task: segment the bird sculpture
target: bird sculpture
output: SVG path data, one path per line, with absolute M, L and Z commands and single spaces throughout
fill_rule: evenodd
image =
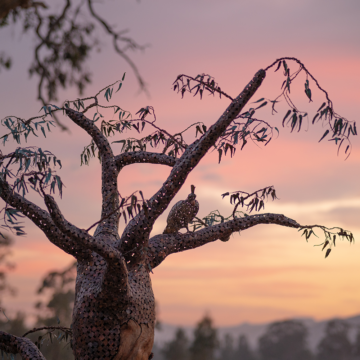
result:
M 164 234 L 168 234 L 176 232 L 185 227 L 189 232 L 188 225 L 193 219 L 197 215 L 199 208 L 199 204 L 196 199 L 195 190 L 195 186 L 191 184 L 191 192 L 188 196 L 186 200 L 182 200 L 177 202 L 172 208 L 167 218 L 167 225 L 163 233 Z
M 177 232 L 181 229 L 186 228 L 189 232 L 188 225 L 194 218 L 197 214 L 199 210 L 199 204 L 196 199 L 195 190 L 195 186 L 191 184 L 191 192 L 188 196 L 186 200 L 182 200 L 177 202 L 170 211 L 170 212 L 167 218 L 167 225 L 163 233 L 164 234 L 169 234 Z M 230 239 L 230 235 L 226 235 L 219 238 L 221 241 L 225 242 Z

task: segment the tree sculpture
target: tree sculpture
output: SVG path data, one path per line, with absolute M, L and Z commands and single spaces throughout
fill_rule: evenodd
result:
M 235 232 L 242 231 L 260 224 L 276 224 L 302 230 L 307 240 L 317 226 L 326 234 L 323 249 L 327 247 L 326 257 L 339 236 L 353 242 L 353 234 L 340 228 L 329 229 L 319 225 L 301 225 L 284 215 L 267 213 L 251 215 L 238 211 L 242 206 L 250 212 L 261 210 L 267 197 L 276 198 L 275 188 L 269 187 L 251 193 L 239 192 L 222 194 L 229 197 L 235 209 L 228 219 L 215 211 L 202 219 L 195 218 L 191 225 L 191 231 L 183 232 L 176 231 L 149 237 L 155 222 L 166 209 L 184 184 L 187 177 L 209 150 L 216 148 L 220 162 L 223 155 L 234 153 L 238 143 L 243 148 L 249 140 L 266 144 L 271 140 L 274 129 L 269 123 L 254 117 L 256 110 L 271 103 L 274 111 L 278 99 L 265 101 L 261 99 L 255 102 L 258 106 L 242 112 L 245 106 L 263 82 L 267 72 L 274 66 L 283 67 L 285 79 L 281 95 L 285 98 L 290 107 L 282 123 L 299 130 L 307 114 L 297 109 L 290 97 L 290 87 L 301 72 L 306 73 L 305 94 L 311 101 L 310 79 L 326 94 L 326 100 L 315 116 L 313 122 L 321 120 L 326 122 L 328 127 L 322 139 L 331 132 L 332 140 L 339 145 L 348 142 L 345 152 L 350 152 L 349 135 L 356 135 L 356 125 L 335 113 L 328 95 L 299 60 L 290 57 L 277 60 L 264 70 L 259 70 L 240 94 L 234 99 L 221 90 L 213 78 L 203 74 L 193 78 L 181 74 L 174 82 L 174 89 L 183 95 L 187 92 L 202 96 L 204 92 L 216 93 L 232 101 L 218 120 L 209 127 L 198 123 L 193 125 L 200 137 L 190 144 L 185 143 L 182 132 L 172 135 L 157 126 L 153 107 L 142 107 L 136 119 L 120 107 L 112 106 L 119 119 L 106 121 L 100 113 L 101 109 L 111 107 L 99 104 L 100 92 L 108 101 L 112 95 L 115 84 L 119 91 L 124 79 L 105 88 L 93 97 L 67 102 L 60 108 L 53 105 L 44 106 L 42 115 L 25 120 L 14 116 L 3 118 L 2 123 L 10 132 L 1 137 L 5 143 L 11 136 L 17 143 L 39 132 L 45 135 L 53 124 L 53 112 L 61 112 L 90 135 L 91 141 L 81 155 L 81 164 L 88 164 L 91 157 L 98 155 L 102 170 L 102 206 L 101 219 L 87 229 L 80 229 L 65 218 L 52 194 L 58 191 L 61 197 L 63 184 L 55 168 L 61 166 L 61 161 L 52 153 L 36 147 L 19 147 L 13 152 L 1 156 L 0 196 L 5 201 L 3 226 L 21 235 L 25 232 L 19 223 L 18 216 L 25 216 L 41 229 L 51 242 L 77 260 L 77 273 L 74 306 L 71 331 L 72 335 L 71 345 L 76 359 L 131 359 L 144 360 L 150 358 L 154 335 L 155 305 L 150 276 L 151 271 L 162 263 L 170 254 L 196 248 L 219 239 L 225 239 Z M 161 187 L 151 198 L 145 200 L 141 191 L 126 198 L 121 197 L 117 188 L 117 179 L 123 168 L 135 163 L 162 164 L 173 168 Z M 40 350 L 26 338 L 0 332 L 0 349 L 9 353 L 19 353 L 23 359 L 44 359 Z M 155 129 L 152 133 L 141 138 L 124 138 L 115 142 L 122 143 L 122 152 L 115 156 L 107 137 L 130 130 L 143 131 L 144 127 Z M 29 191 L 36 191 L 44 200 L 47 211 L 29 201 L 26 196 Z M 294 61 L 299 67 L 294 73 L 290 73 L 286 60 Z M 127 224 L 122 234 L 118 232 L 120 216 Z M 96 111 L 92 119 L 85 115 L 89 110 Z M 148 151 L 149 146 L 161 148 L 160 152 Z M 100 129 L 95 123 L 101 119 Z M 94 234 L 88 232 L 96 226 Z

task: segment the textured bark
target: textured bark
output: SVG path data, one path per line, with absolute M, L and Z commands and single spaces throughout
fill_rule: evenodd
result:
M 19 354 L 23 360 L 45 360 L 44 356 L 41 353 L 35 345 L 29 339 L 21 337 L 17 337 L 13 335 L 0 331 L 0 348 L 1 350 L 11 354 Z
M 216 225 L 207 227 L 197 231 L 183 234 L 182 233 L 164 234 L 156 235 L 149 240 L 149 245 L 148 260 L 152 268 L 154 268 L 161 264 L 164 259 L 170 254 L 193 249 L 222 238 L 230 236 L 232 233 L 244 230 L 260 224 L 275 224 L 289 227 L 298 228 L 302 226 L 292 219 L 288 218 L 285 215 L 268 213 L 269 214 L 264 214 L 248 216 L 229 221 Z
M 271 214 L 256 215 L 232 220 L 218 225 L 210 226 L 195 232 L 160 234 L 148 239 L 155 221 L 160 216 L 183 185 L 188 175 L 232 122 L 261 84 L 265 76 L 265 70 L 260 70 L 237 98 L 233 100 L 221 117 L 207 131 L 202 137 L 188 146 L 181 157 L 176 159 L 167 155 L 143 151 L 126 153 L 115 156 L 107 139 L 89 118 L 78 112 L 70 109 L 66 110 L 68 117 L 89 134 L 99 149 L 102 167 L 102 207 L 101 218 L 93 236 L 76 226 L 66 219 L 52 196 L 45 194 L 44 199 L 48 212 L 33 204 L 13 191 L 5 178 L 0 176 L 0 196 L 8 204 L 19 210 L 39 227 L 53 244 L 76 258 L 78 262 L 72 326 L 73 334 L 73 349 L 76 360 L 108 360 L 112 359 L 143 360 L 149 359 L 154 339 L 155 305 L 150 276 L 151 269 L 156 267 L 170 254 L 195 248 L 218 239 L 225 239 L 235 232 L 261 224 L 278 224 L 284 226 L 298 228 L 299 224 L 283 215 Z M 133 163 L 146 163 L 166 165 L 172 167 L 172 171 L 159 190 L 147 203 L 147 212 L 143 210 L 129 222 L 122 235 L 117 234 L 120 214 L 117 187 L 117 178 L 122 168 Z M 35 352 L 33 344 L 27 340 L 0 333 L 0 348 L 15 353 L 20 353 L 23 359 L 43 359 L 42 355 Z
M 76 259 L 85 258 L 90 255 L 90 252 L 72 240 L 60 231 L 51 218 L 49 213 L 39 207 L 13 191 L 5 180 L 0 175 L 0 196 L 6 203 L 22 212 L 22 214 L 29 218 L 37 227 L 41 229 L 49 240 L 52 243 L 67 253 L 74 256 Z
M 171 166 L 175 165 L 177 159 L 173 157 L 164 154 L 154 153 L 143 151 L 138 151 L 136 152 L 129 152 L 125 153 L 115 156 L 115 160 L 118 171 L 119 171 L 124 167 L 131 164 L 138 163 L 146 163 L 166 165 Z

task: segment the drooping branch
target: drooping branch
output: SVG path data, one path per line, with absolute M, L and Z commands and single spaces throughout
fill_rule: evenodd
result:
M 101 132 L 93 122 L 81 113 L 67 108 L 66 113 L 72 121 L 85 130 L 92 138 L 99 150 L 100 158 L 102 166 L 102 209 L 101 218 L 107 218 L 97 228 L 96 233 L 106 231 L 113 232 L 117 232 L 120 215 L 119 211 L 113 211 L 119 207 L 119 201 L 117 187 L 117 181 L 118 171 L 113 153 L 110 145 L 106 137 Z M 110 212 L 112 215 L 109 216 Z
M 284 57 L 274 61 L 273 63 L 266 68 L 265 67 L 265 71 L 269 70 L 270 68 L 274 66 L 278 63 L 281 67 L 281 62 L 285 60 L 290 60 L 294 61 L 300 65 L 300 68 L 305 70 L 305 71 L 311 78 L 315 83 L 318 88 L 325 94 L 327 100 L 331 106 L 332 107 L 333 106 L 328 94 L 319 84 L 316 78 L 307 70 L 305 66 L 301 61 L 296 58 L 290 57 Z
M 2 331 L 0 331 L 0 348 L 1 350 L 11 354 L 19 354 L 23 360 L 46 360 L 37 347 L 32 341 L 26 338 L 22 337 L 18 337 Z
M 181 233 L 175 233 L 166 235 L 162 234 L 152 237 L 149 242 L 148 260 L 152 268 L 157 266 L 170 254 L 196 248 L 206 244 L 231 235 L 232 233 L 247 229 L 260 224 L 275 224 L 293 228 L 299 228 L 302 226 L 294 220 L 280 214 L 266 213 L 268 214 L 253 215 L 234 219 L 217 225 L 209 226 L 195 232 Z
M 106 31 L 113 39 L 113 45 L 116 52 L 129 64 L 133 71 L 135 75 L 140 86 L 140 90 L 147 92 L 146 85 L 137 68 L 135 64 L 126 53 L 127 49 L 135 50 L 139 49 L 142 50 L 146 47 L 138 45 L 133 39 L 122 35 L 127 31 L 115 32 L 110 25 L 95 12 L 93 5 L 92 0 L 87 0 L 89 10 L 92 16 L 103 26 Z M 120 49 L 119 42 L 124 42 L 127 46 L 122 49 Z
M 252 193 L 249 193 L 245 191 L 237 191 L 230 193 L 228 192 L 221 195 L 224 200 L 224 196 L 225 197 L 230 195 L 230 204 L 234 204 L 233 217 L 235 217 L 237 210 L 239 206 L 246 207 L 250 214 L 254 210 L 259 211 L 263 208 L 264 210 L 265 205 L 264 201 L 268 199 L 270 194 L 273 200 L 277 199 L 275 190 L 274 186 L 267 186 L 267 187 L 257 190 Z
M 129 36 L 125 36 L 127 30 L 117 31 L 109 24 L 105 18 L 101 18 L 96 10 L 93 0 L 83 1 L 65 0 L 57 2 L 60 7 L 55 11 L 44 2 L 27 0 L 1 0 L 0 5 L 0 27 L 8 25 L 11 19 L 15 22 L 22 22 L 23 32 L 32 32 L 36 39 L 34 50 L 33 61 L 29 69 L 30 74 L 38 76 L 37 89 L 38 99 L 45 105 L 57 98 L 58 89 L 75 85 L 78 89 L 80 96 L 91 79 L 91 73 L 84 67 L 92 50 L 101 46 L 95 30 L 97 25 L 102 27 L 113 42 L 113 49 L 130 66 L 136 77 L 141 90 L 147 92 L 146 84 L 137 67 L 128 54 L 128 51 L 144 50 L 146 46 L 140 45 Z M 11 59 L 0 53 L 0 67 L 11 68 Z M 58 120 L 54 113 L 54 118 L 62 130 L 67 130 L 66 126 Z
M 320 121 L 327 125 L 328 128 L 318 142 L 322 141 L 329 133 L 331 137 L 329 141 L 333 141 L 338 147 L 338 154 L 343 143 L 347 143 L 344 153 L 350 156 L 352 144 L 351 146 L 350 135 L 357 135 L 356 122 L 348 120 L 334 111 L 333 103 L 330 98 L 328 92 L 321 87 L 318 81 L 309 71 L 300 60 L 292 57 L 283 57 L 278 59 L 266 68 L 265 71 L 278 64 L 276 71 L 280 69 L 283 64 L 285 78 L 287 79 L 283 81 L 282 88 L 282 92 L 275 100 L 271 101 L 272 105 L 272 111 L 276 113 L 275 106 L 279 98 L 283 97 L 290 108 L 283 119 L 282 125 L 291 127 L 291 132 L 296 128 L 300 131 L 304 118 L 308 118 L 307 112 L 301 111 L 295 105 L 290 96 L 290 87 L 294 81 L 303 70 L 306 74 L 305 87 L 305 93 L 310 102 L 312 102 L 312 92 L 310 88 L 310 84 L 309 79 L 313 81 L 318 89 L 325 94 L 326 100 L 318 109 L 316 114 L 313 118 L 311 122 L 313 124 Z M 295 62 L 299 65 L 298 69 L 291 73 L 289 67 L 286 62 L 287 59 Z M 267 102 L 261 105 L 265 106 Z
M 126 253 L 135 246 L 139 248 L 135 256 L 125 259 L 132 264 L 136 264 L 144 258 L 140 250 L 141 247 L 147 247 L 147 238 L 155 221 L 163 212 L 180 189 L 184 183 L 188 175 L 217 140 L 236 117 L 259 87 L 265 77 L 265 70 L 259 70 L 253 78 L 236 99 L 235 98 L 226 110 L 216 123 L 211 126 L 199 140 L 197 140 L 187 147 L 183 154 L 172 169 L 171 173 L 161 188 L 147 203 L 148 207 L 147 216 L 143 211 L 130 222 L 123 233 L 121 247 L 122 252 Z
M 138 163 L 160 164 L 163 165 L 174 166 L 177 160 L 176 158 L 163 154 L 153 152 L 141 151 L 134 152 L 128 152 L 115 156 L 115 161 L 118 171 L 124 167 L 131 164 Z
M 13 192 L 8 183 L 0 176 L 0 197 L 8 204 L 19 211 L 33 222 L 37 227 L 41 229 L 50 241 L 55 245 L 67 253 L 79 259 L 89 256 L 89 251 L 85 249 L 76 242 L 75 242 L 67 236 L 56 226 L 48 213 L 39 207 L 18 194 Z

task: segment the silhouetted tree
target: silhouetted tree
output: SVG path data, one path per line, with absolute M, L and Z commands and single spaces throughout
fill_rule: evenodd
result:
M 65 326 L 70 326 L 75 296 L 75 291 L 76 266 L 76 262 L 73 262 L 70 266 L 60 271 L 51 271 L 43 278 L 41 286 L 37 290 L 37 294 L 49 293 L 49 299 L 46 305 L 41 301 L 36 304 L 37 309 L 41 310 L 41 314 L 38 318 L 38 325 L 49 325 L 49 322 L 60 322 Z M 45 312 L 46 316 L 43 316 Z
M 8 259 L 11 254 L 11 249 L 9 248 L 13 245 L 13 241 L 8 235 L 2 234 L 4 235 L 0 235 L 0 307 L 2 306 L 2 302 L 3 296 L 6 292 L 14 296 L 16 292 L 16 289 L 10 285 L 7 279 L 7 273 L 15 268 L 15 264 Z
M 213 327 L 212 320 L 207 314 L 197 325 L 194 331 L 194 338 L 189 350 L 190 350 L 190 360 L 211 360 L 215 359 L 215 351 L 218 347 L 219 344 L 217 336 L 217 330 Z
M 360 326 L 357 330 L 357 331 L 354 343 L 352 347 L 352 350 L 353 360 L 360 360 Z
M 189 358 L 189 341 L 183 329 L 179 328 L 176 332 L 175 337 L 173 340 L 165 344 L 162 350 L 162 354 L 163 354 L 165 360 L 188 360 Z
M 25 323 L 26 316 L 25 314 L 21 312 L 17 312 L 17 314 L 13 317 L 7 316 L 5 311 L 5 316 L 3 312 L 2 317 L 0 321 L 0 330 L 8 332 L 17 336 L 22 336 L 28 329 Z
M 35 342 L 37 346 L 48 360 L 60 360 L 65 359 L 70 360 L 74 358 L 70 344 L 72 333 L 70 328 L 74 301 L 74 286 L 76 271 L 76 263 L 72 263 L 71 265 L 60 271 L 51 271 L 46 274 L 42 280 L 41 285 L 36 292 L 39 294 L 47 293 L 48 299 L 45 304 L 43 301 L 38 302 L 35 307 L 39 312 L 35 326 L 32 330 L 23 329 L 21 335 L 25 336 Z
M 255 356 L 252 350 L 249 345 L 247 338 L 245 335 L 240 335 L 238 341 L 237 347 L 235 351 L 235 359 L 248 360 L 255 360 Z
M 108 106 L 100 104 L 100 93 L 108 100 L 121 88 L 124 78 L 106 87 L 93 96 L 66 102 L 60 107 L 53 105 L 44 106 L 41 115 L 26 119 L 13 116 L 5 117 L 1 123 L 7 131 L 0 139 L 5 143 L 11 138 L 19 144 L 26 138 L 27 145 L 0 156 L 0 196 L 4 203 L 3 212 L 4 226 L 20 235 L 24 233 L 17 219 L 21 214 L 33 222 L 53 244 L 77 260 L 74 310 L 72 316 L 72 345 L 75 359 L 117 358 L 147 360 L 151 353 L 154 338 L 155 316 L 155 301 L 150 277 L 153 270 L 171 254 L 196 248 L 218 240 L 228 240 L 231 234 L 262 224 L 275 224 L 301 230 L 307 240 L 317 227 L 325 233 L 324 249 L 327 257 L 339 237 L 353 242 L 353 235 L 341 228 L 299 224 L 294 220 L 280 214 L 265 213 L 250 215 L 252 211 L 261 211 L 268 197 L 277 199 L 273 185 L 251 192 L 239 191 L 222 194 L 223 198 L 228 196 L 234 208 L 227 218 L 215 210 L 201 219 L 195 217 L 191 224 L 181 224 L 190 231 L 150 235 L 157 219 L 161 216 L 184 185 L 189 175 L 210 150 L 217 150 L 220 162 L 225 155 L 233 155 L 239 144 L 241 149 L 249 142 L 268 144 L 277 128 L 254 116 L 257 110 L 271 104 L 273 110 L 282 95 L 290 108 L 283 119 L 283 125 L 299 131 L 308 115 L 297 108 L 290 98 L 290 88 L 301 72 L 305 74 L 305 95 L 311 100 L 310 80 L 326 95 L 326 100 L 319 108 L 312 122 L 321 120 L 327 128 L 320 141 L 328 135 L 338 146 L 348 144 L 344 149 L 346 154 L 350 148 L 349 136 L 356 134 L 356 124 L 337 114 L 327 93 L 299 60 L 292 58 L 282 58 L 257 72 L 236 99 L 225 93 L 211 76 L 201 74 L 195 77 L 178 75 L 173 86 L 183 97 L 187 91 L 202 97 L 204 93 L 218 94 L 231 101 L 220 118 L 211 124 L 197 123 L 174 135 L 156 125 L 154 109 L 150 106 L 142 107 L 134 117 L 117 105 Z M 101 160 L 102 198 L 101 217 L 86 229 L 77 227 L 66 219 L 54 197 L 55 193 L 62 196 L 63 184 L 58 172 L 62 165 L 60 159 L 50 151 L 29 144 L 34 134 L 49 134 L 50 126 L 54 125 L 53 114 L 61 114 L 84 130 L 92 139 L 81 155 L 81 164 L 87 164 L 93 156 Z M 141 190 L 123 197 L 118 190 L 118 176 L 124 168 L 136 163 L 161 164 L 173 168 L 154 195 L 146 200 Z M 191 350 L 192 358 L 212 360 L 217 345 L 216 334 L 208 317 L 198 324 Z M 244 109 L 265 78 L 267 71 L 277 65 L 277 70 L 282 67 L 285 80 L 280 95 L 274 100 L 257 99 L 255 108 Z M 44 358 L 37 348 L 26 339 L 0 332 L 0 349 L 26 357 L 27 352 L 35 353 L 34 360 Z M 111 142 L 123 145 L 118 155 L 114 154 L 109 137 L 119 134 L 121 139 Z M 29 191 L 43 199 L 46 211 L 28 199 Z M 111 108 L 119 119 L 105 121 L 102 108 Z M 194 130 L 196 139 L 190 144 L 185 143 L 184 131 Z M 301 338 L 294 341 L 295 349 L 291 354 L 300 354 L 303 343 Z M 286 61 L 294 61 L 298 69 L 292 74 Z M 123 232 L 119 234 L 120 216 L 126 224 Z M 295 323 L 293 331 L 306 336 Z M 270 339 L 264 338 L 264 346 L 272 346 Z M 131 130 L 136 132 L 135 137 L 128 137 Z M 182 219 L 188 219 L 184 214 L 178 213 Z M 192 190 L 191 200 L 197 196 Z
M 269 325 L 264 335 L 259 338 L 259 353 L 262 360 L 307 360 L 312 358 L 311 354 L 306 344 L 307 330 L 305 326 L 300 321 L 292 320 L 285 320 L 287 321 L 275 322 Z
M 319 342 L 317 350 L 318 348 L 317 359 L 320 360 L 350 360 L 352 356 L 352 345 L 348 337 L 349 325 L 345 320 L 335 319 L 328 322 L 326 326 L 324 338 Z
M 358 328 L 358 329 L 355 340 L 353 347 L 353 356 L 354 360 L 360 360 L 360 328 Z
M 221 344 L 220 351 L 220 360 L 234 360 L 239 359 L 235 354 L 234 344 L 234 340 L 232 336 L 230 334 L 226 334 Z

